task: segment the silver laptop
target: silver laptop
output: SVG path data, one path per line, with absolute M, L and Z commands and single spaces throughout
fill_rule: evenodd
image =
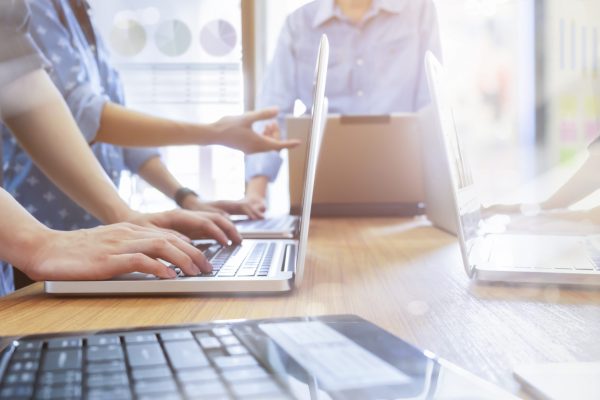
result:
M 280 215 L 258 220 L 242 219 L 238 220 L 234 220 L 234 222 L 238 231 L 243 238 L 254 239 L 268 239 L 293 238 L 299 227 L 300 218 L 296 215 Z
M 317 63 L 317 70 L 314 88 L 314 105 L 312 111 L 312 126 L 306 166 L 307 172 L 303 196 L 303 207 L 300 219 L 300 227 L 294 238 L 273 240 L 260 239 L 254 240 L 246 239 L 239 245 L 224 247 L 213 242 L 200 242 L 198 245 L 214 267 L 212 273 L 199 276 L 180 276 L 176 279 L 168 280 L 161 280 L 149 274 L 139 273 L 125 274 L 110 280 L 100 281 L 45 281 L 45 292 L 55 294 L 96 294 L 105 293 L 131 294 L 142 293 L 149 294 L 166 293 L 193 294 L 211 292 L 279 292 L 288 291 L 301 283 L 306 254 L 314 180 L 318 157 L 319 144 L 323 134 L 323 122 L 327 114 L 327 102 L 324 96 L 325 90 L 329 50 L 328 37 L 322 36 Z
M 425 198 L 425 213 L 430 222 L 436 227 L 456 236 L 458 229 L 455 214 L 452 210 L 448 198 L 453 189 L 450 172 L 447 167 L 445 148 L 441 131 L 440 119 L 435 106 L 431 105 L 419 111 L 419 124 L 422 142 L 422 151 Z
M 451 206 L 448 210 L 455 218 L 458 229 L 458 236 L 465 268 L 469 277 L 483 281 L 489 281 L 581 285 L 600 285 L 600 236 L 596 236 L 504 234 L 493 233 L 480 216 L 481 203 L 479 199 L 465 150 L 461 143 L 461 138 L 455 127 L 453 113 L 449 100 L 443 68 L 433 54 L 427 54 L 426 63 L 429 87 L 440 124 L 445 150 L 446 169 L 450 171 L 452 186 L 452 194 L 447 201 Z
M 338 216 L 342 215 L 377 216 L 398 215 L 411 216 L 423 213 L 424 190 L 423 186 L 421 144 L 417 114 L 399 113 L 398 114 L 361 116 L 355 115 L 329 115 L 319 158 L 319 170 L 315 179 L 315 191 L 313 201 L 313 215 Z M 300 146 L 289 151 L 290 189 L 290 199 L 292 212 L 299 209 L 304 176 L 305 150 Z M 287 117 L 286 124 L 288 137 L 305 143 L 310 130 L 310 117 Z M 382 186 L 383 181 L 394 183 Z

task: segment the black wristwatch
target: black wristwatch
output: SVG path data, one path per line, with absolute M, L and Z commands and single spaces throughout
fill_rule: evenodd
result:
M 183 208 L 183 202 L 185 198 L 189 195 L 193 195 L 195 197 L 199 197 L 199 196 L 196 192 L 191 189 L 184 187 L 182 187 L 176 191 L 174 199 L 176 203 L 179 207 Z

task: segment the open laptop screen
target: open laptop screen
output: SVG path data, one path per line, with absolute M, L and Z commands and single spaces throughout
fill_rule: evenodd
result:
M 430 93 L 432 94 L 435 111 L 443 141 L 447 165 L 450 171 L 453 192 L 448 201 L 452 203 L 453 207 L 447 210 L 456 214 L 458 229 L 458 236 L 467 273 L 471 276 L 473 272 L 472 266 L 477 264 L 477 260 L 482 256 L 481 252 L 484 248 L 483 243 L 483 226 L 480 214 L 481 202 L 478 196 L 468 158 L 461 138 L 457 131 L 443 67 L 432 53 L 427 54 L 427 71 Z
M 329 53 L 329 45 L 327 37 L 324 34 L 321 39 L 317 61 L 315 83 L 313 89 L 313 105 L 311 113 L 312 124 L 308 138 L 308 143 L 305 169 L 306 175 L 302 199 L 302 211 L 300 221 L 300 236 L 298 248 L 298 252 L 296 276 L 296 285 L 299 285 L 303 278 L 303 272 L 306 255 L 310 219 L 314 184 L 319 150 L 327 115 L 327 102 L 325 96 L 325 91 Z

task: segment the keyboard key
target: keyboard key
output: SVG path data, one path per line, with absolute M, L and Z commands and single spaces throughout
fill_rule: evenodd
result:
M 249 268 L 244 268 L 240 269 L 238 273 L 235 275 L 242 277 L 250 277 L 255 275 L 256 273 L 257 268 L 255 267 L 251 267 Z
M 19 344 L 18 349 L 25 350 L 39 350 L 43 347 L 43 342 L 41 341 L 30 341 L 24 340 L 26 341 L 19 341 Z
M 171 379 L 164 379 L 160 380 L 150 381 L 145 381 L 135 382 L 134 389 L 137 395 L 154 394 L 158 395 L 164 392 L 175 392 L 178 390 L 175 382 Z M 161 397 L 157 396 L 159 398 Z
M 241 383 L 232 384 L 230 388 L 236 396 L 255 396 L 271 394 L 277 394 L 281 392 L 281 389 L 271 380 L 262 380 L 253 382 Z
M 197 397 L 201 398 L 203 396 L 207 397 L 212 399 L 214 396 L 225 395 L 227 394 L 226 390 L 223 384 L 219 380 L 214 382 L 194 383 L 185 384 L 184 387 L 185 392 L 188 397 L 196 398 Z
M 118 345 L 120 344 L 120 340 L 119 336 L 113 335 L 98 335 L 96 336 L 92 336 L 87 338 L 87 345 L 90 346 L 99 346 Z
M 58 338 L 56 339 L 52 339 L 48 341 L 48 349 L 56 349 L 77 348 L 82 348 L 82 338 Z
M 92 374 L 87 375 L 86 383 L 87 387 L 91 388 L 100 387 L 105 387 L 126 386 L 130 383 L 127 374 L 124 372 L 116 372 L 114 373 Z
M 114 360 L 109 362 L 95 363 L 91 363 L 87 365 L 87 373 L 101 373 L 116 372 L 125 371 L 125 365 L 123 361 L 118 360 Z
M 39 366 L 39 362 L 36 360 L 27 360 L 23 361 L 13 361 L 9 369 L 9 371 L 13 373 L 25 371 L 33 372 L 37 371 L 37 370 Z
M 209 365 L 208 360 L 201 349 L 195 341 L 189 340 L 191 341 L 186 341 L 168 342 L 164 344 L 167 353 L 172 364 L 175 369 L 181 369 L 205 367 Z
M 238 339 L 234 336 L 232 335 L 230 336 L 226 336 L 220 337 L 220 341 L 226 346 L 228 346 L 239 345 L 240 343 Z
M 223 376 L 226 381 L 230 383 L 235 383 L 240 381 L 253 380 L 268 378 L 269 376 L 265 370 L 259 367 L 252 367 L 254 368 L 233 369 L 224 371 Z
M 236 276 L 236 273 L 237 269 L 231 268 L 225 269 L 225 268 L 220 270 L 217 276 L 222 277 L 232 277 Z
M 82 351 L 78 349 L 65 349 L 63 350 L 53 350 L 46 352 L 42 369 L 45 371 L 51 371 L 73 369 L 80 369 L 82 365 Z
M 132 399 L 132 396 L 129 387 L 117 387 L 115 388 L 105 387 L 102 388 L 94 388 L 90 389 L 86 392 L 88 400 L 128 400 Z
M 10 399 L 10 400 L 22 398 L 30 398 L 33 394 L 33 386 L 10 386 L 4 387 L 0 390 L 0 399 Z
M 210 400 L 230 400 L 233 398 L 226 394 L 220 394 L 218 395 L 214 394 L 209 396 Z M 201 395 L 203 396 L 198 395 L 200 396 L 188 396 L 188 400 L 206 400 L 207 398 L 208 397 Z
M 122 349 L 120 345 L 111 345 L 107 346 L 91 346 L 87 348 L 87 360 L 90 362 L 102 361 L 115 360 L 119 360 L 124 359 L 124 355 Z
M 145 344 L 136 344 L 127 346 L 127 352 L 129 363 L 133 368 L 137 367 L 141 367 L 161 365 L 165 365 L 166 361 L 159 343 L 147 343 Z
M 39 383 L 43 385 L 55 385 L 76 384 L 80 384 L 82 381 L 82 372 L 73 370 L 67 370 L 69 371 L 43 372 L 39 375 Z
M 161 338 L 164 342 L 165 341 L 190 340 L 193 339 L 191 332 L 187 331 L 166 331 L 168 332 L 164 332 L 160 333 Z
M 126 334 L 124 337 L 127 344 L 145 343 L 150 342 L 157 342 L 157 339 L 155 334 L 138 333 L 133 333 L 129 334 Z
M 18 347 L 17 350 L 14 354 L 12 358 L 12 359 L 16 361 L 19 360 L 36 360 L 40 358 L 41 356 L 41 350 L 20 350 Z
M 32 372 L 21 372 L 17 373 L 7 374 L 4 379 L 4 383 L 9 385 L 14 384 L 29 384 L 34 382 L 35 378 L 35 374 Z
M 216 338 L 212 337 L 201 337 L 203 338 L 199 338 L 200 344 L 202 348 L 207 350 L 210 349 L 217 349 L 221 347 L 221 344 Z
M 239 346 L 228 346 L 227 348 L 227 352 L 228 354 L 233 356 L 238 355 L 243 355 L 248 354 L 248 350 L 245 347 L 241 346 L 237 345 Z
M 213 330 L 213 334 L 216 336 L 229 336 L 233 335 L 233 334 L 229 328 L 221 327 L 223 328 L 214 328 Z
M 217 366 L 219 368 L 223 370 L 225 369 L 243 367 L 254 366 L 258 365 L 257 361 L 251 356 L 223 356 L 219 357 L 214 357 L 213 361 Z
M 160 400 L 181 400 L 182 396 L 177 392 L 172 392 L 170 393 L 161 393 L 160 396 Z M 157 399 L 156 395 L 152 394 L 148 394 L 150 395 L 146 395 L 138 396 L 138 400 L 155 400 Z
M 185 371 L 180 371 L 177 375 L 179 380 L 184 383 L 198 382 L 207 381 L 212 381 L 220 379 L 218 375 L 212 368 L 206 368 L 204 369 L 197 369 Z
M 237 398 L 240 400 L 290 400 L 289 396 L 283 393 L 277 393 L 279 394 L 272 393 L 274 394 L 267 394 L 256 395 L 241 396 Z
M 165 366 L 166 367 L 135 368 L 132 372 L 133 378 L 136 380 L 142 380 L 164 378 L 169 378 L 172 376 L 169 368 Z
M 35 396 L 36 400 L 59 400 L 77 398 L 82 398 L 82 389 L 80 385 L 75 385 L 53 386 L 45 385 L 37 387 Z

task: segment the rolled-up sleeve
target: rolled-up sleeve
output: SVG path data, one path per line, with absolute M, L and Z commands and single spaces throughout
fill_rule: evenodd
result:
M 28 34 L 28 27 L 30 23 L 30 18 L 29 9 L 24 1 L 16 0 L 12 1 L 0 0 L 0 88 L 18 78 L 38 69 L 45 68 L 48 64 L 35 45 L 32 39 Z
M 70 45 L 71 39 L 68 32 L 64 27 L 57 14 L 52 8 L 52 1 L 35 1 L 30 3 L 32 23 L 30 33 L 42 52 L 46 55 L 53 66 L 51 76 L 67 103 L 84 136 L 89 143 L 94 141 L 100 126 L 101 116 L 104 106 L 110 100 L 98 90 L 99 83 L 94 84 L 93 80 L 81 65 L 82 61 L 76 50 Z
M 256 154 L 246 156 L 246 174 L 245 172 L 246 181 L 258 176 L 266 176 L 271 183 L 276 179 L 283 160 L 279 153 L 275 151 Z
M 262 108 L 275 106 L 279 108 L 278 122 L 282 130 L 282 137 L 286 137 L 284 116 L 293 113 L 294 102 L 297 98 L 296 77 L 296 62 L 293 51 L 293 43 L 290 19 L 288 18 L 280 34 L 273 58 L 266 73 L 261 92 L 258 99 L 257 108 Z M 246 180 L 259 176 L 267 176 L 271 182 L 275 180 L 277 176 L 283 160 L 277 151 L 246 156 Z M 256 125 L 259 131 L 265 125 Z
M 155 157 L 160 157 L 161 155 L 160 151 L 155 148 L 125 148 L 124 151 L 124 161 L 126 166 L 129 171 L 133 173 L 137 173 L 143 164 L 147 161 Z

